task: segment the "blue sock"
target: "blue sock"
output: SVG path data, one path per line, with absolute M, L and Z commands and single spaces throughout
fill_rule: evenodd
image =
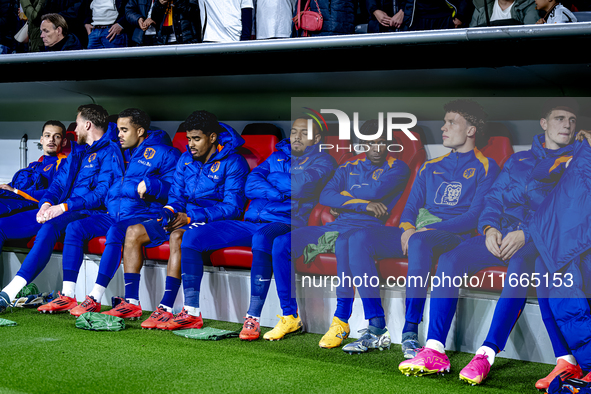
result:
M 181 248 L 181 270 L 183 274 L 182 280 L 184 291 L 184 304 L 191 307 L 199 308 L 199 298 L 201 281 L 203 277 L 203 266 L 202 253 L 191 248 Z
M 125 298 L 130 299 L 139 300 L 139 288 L 141 275 L 133 273 L 124 273 L 125 291 Z
M 64 267 L 63 272 L 63 281 L 73 282 L 77 282 L 77 279 L 79 272 L 77 271 L 66 269 Z
M 416 334 L 418 334 L 418 330 L 419 324 L 406 321 L 403 328 L 402 332 L 405 333 L 412 332 Z
M 383 316 L 379 316 L 381 317 L 376 317 L 369 319 L 369 325 L 380 329 L 384 329 L 386 326 L 385 317 Z
M 181 284 L 181 280 L 175 277 L 167 276 L 166 278 L 164 295 L 161 301 L 161 304 L 169 308 L 173 308 L 176 297 Z
M 270 282 L 273 271 L 272 258 L 271 254 L 256 250 L 253 250 L 253 261 L 251 271 L 251 290 L 250 305 L 247 314 L 251 316 L 260 317 L 268 292 L 270 286 Z

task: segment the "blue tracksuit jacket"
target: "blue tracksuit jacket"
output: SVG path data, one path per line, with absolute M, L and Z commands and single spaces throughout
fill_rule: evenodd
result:
M 591 293 L 589 278 L 591 274 L 591 222 L 591 179 L 588 174 L 591 163 L 591 148 L 587 141 L 574 143 L 573 156 L 568 168 L 564 169 L 568 157 L 556 161 L 549 170 L 545 171 L 547 176 L 546 181 L 555 179 L 563 174 L 557 186 L 540 206 L 531 223 L 531 236 L 540 254 L 549 275 L 549 284 L 542 278 L 542 286 L 549 286 L 544 291 L 550 297 L 544 305 L 540 299 L 540 308 L 547 307 L 541 313 L 546 312 L 545 321 L 548 315 L 555 321 L 558 328 L 569 350 L 584 370 L 591 370 L 591 311 L 588 300 Z M 556 346 L 558 333 L 549 330 L 553 345 Z
M 369 215 L 373 218 L 373 214 L 367 212 L 366 208 L 369 202 L 381 202 L 391 210 L 399 199 L 407 184 L 410 172 L 409 168 L 403 161 L 390 157 L 379 167 L 375 166 L 367 158 L 359 159 L 342 165 L 336 170 L 332 179 L 327 183 L 320 196 L 320 204 L 339 209 L 340 213 L 337 220 L 357 219 L 362 220 L 367 220 Z M 387 221 L 387 217 L 382 220 Z
M 152 218 L 158 217 L 161 209 L 167 202 L 169 189 L 173 179 L 180 153 L 177 149 L 171 146 L 170 137 L 163 130 L 150 131 L 148 136 L 139 146 L 132 150 L 128 149 L 122 154 L 115 155 L 113 165 L 114 181 L 106 197 L 106 205 L 109 213 L 117 222 L 137 216 Z M 140 199 L 137 190 L 138 185 L 142 180 L 146 183 L 145 199 Z
M 439 223 L 429 224 L 429 229 L 446 231 L 458 234 L 464 234 L 476 229 L 478 218 L 484 207 L 484 199 L 500 170 L 496 162 L 485 157 L 477 148 L 465 153 L 452 152 L 424 163 L 415 180 L 410 194 L 401 217 L 400 227 L 407 230 L 415 227 L 417 216 L 420 208 L 425 208 L 432 214 L 442 219 Z
M 105 198 L 114 178 L 114 173 L 112 168 L 113 156 L 120 154 L 120 147 L 117 141 L 117 128 L 114 123 L 110 123 L 108 129 L 102 137 L 91 145 L 80 145 L 72 142 L 72 151 L 54 178 L 54 180 L 47 191 L 39 201 L 39 207 L 47 202 L 53 205 L 64 203 L 68 211 L 103 211 Z
M 573 158 L 557 186 L 540 207 L 533 220 L 531 234 L 540 254 L 551 273 L 557 272 L 579 255 L 591 248 L 591 177 L 589 177 L 589 169 L 591 165 L 591 148 L 587 142 L 575 142 L 573 152 Z M 566 161 L 562 159 L 562 163 L 557 162 L 551 172 L 560 173 Z M 554 178 L 549 170 L 548 174 Z
M 557 181 L 551 182 L 540 181 L 535 173 L 541 168 L 550 168 L 555 161 L 563 161 L 565 156 L 572 156 L 573 146 L 571 145 L 555 150 L 549 150 L 544 147 L 544 134 L 535 135 L 531 150 L 514 153 L 506 163 L 503 169 L 487 195 L 484 209 L 479 219 L 478 228 L 481 235 L 488 226 L 496 228 L 505 236 L 509 232 L 520 230 L 524 232 L 526 244 L 531 240 L 530 229 L 530 223 L 534 214 L 542 202 L 553 189 Z
M 244 139 L 230 127 L 222 124 L 227 129 L 220 134 L 218 139 L 219 143 L 218 150 L 206 163 L 194 160 L 189 150 L 181 155 L 177 165 L 167 204 L 177 212 L 185 212 L 192 222 L 208 222 L 220 220 L 238 219 L 243 212 L 246 201 L 244 190 L 245 181 L 249 171 L 249 167 L 246 161 L 240 154 L 236 153 L 237 148 L 244 144 Z
M 336 162 L 329 154 L 320 151 L 317 144 L 306 148 L 302 156 L 291 156 L 290 139 L 284 139 L 275 146 L 279 150 L 274 153 L 250 173 L 247 179 L 245 189 L 247 198 L 252 200 L 245 216 L 246 220 L 254 222 L 278 222 L 292 225 L 296 227 L 301 227 L 306 225 L 310 213 L 318 201 L 320 193 L 336 167 Z
M 37 161 L 30 163 L 28 167 L 17 171 L 8 185 L 18 190 L 18 195 L 4 190 L 0 191 L 0 196 L 8 198 L 22 198 L 37 202 L 43 195 L 53 180 L 58 168 L 67 156 L 60 153 L 56 156 L 44 156 L 41 162 Z

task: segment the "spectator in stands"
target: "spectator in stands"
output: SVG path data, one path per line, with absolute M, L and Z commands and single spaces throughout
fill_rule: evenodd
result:
M 203 254 L 209 251 L 234 246 L 252 247 L 251 290 L 250 304 L 240 336 L 244 340 L 257 340 L 260 334 L 260 316 L 268 292 L 273 271 L 272 258 L 272 245 L 277 237 L 290 232 L 294 228 L 300 228 L 306 225 L 309 214 L 318 201 L 320 192 L 336 166 L 335 160 L 328 154 L 319 150 L 319 144 L 321 140 L 320 129 L 317 124 L 313 128 L 312 138 L 308 138 L 308 119 L 297 119 L 292 126 L 290 140 L 283 140 L 277 144 L 277 151 L 251 172 L 247 179 L 245 188 L 246 196 L 251 202 L 245 216 L 244 221 L 221 221 L 189 231 L 184 236 L 181 255 L 183 275 L 183 286 L 185 290 L 185 310 L 199 309 L 200 305 L 199 298 L 201 282 L 203 275 Z M 181 316 L 167 323 L 166 328 L 170 330 L 184 328 L 187 319 L 193 318 L 189 316 L 185 317 Z
M 320 195 L 320 204 L 331 207 L 338 212 L 337 220 L 324 226 L 309 226 L 294 230 L 289 234 L 278 237 L 273 244 L 273 269 L 283 314 L 275 328 L 264 335 L 265 340 L 278 340 L 302 327 L 302 321 L 297 312 L 297 303 L 295 297 L 295 280 L 294 269 L 295 261 L 304 254 L 306 264 L 310 263 L 316 255 L 334 247 L 338 265 L 348 261 L 348 237 L 353 233 L 364 228 L 379 228 L 387 221 L 390 212 L 406 187 L 410 171 L 405 163 L 388 155 L 385 136 L 368 142 L 369 150 L 364 157 L 344 164 L 339 167 Z M 362 135 L 374 135 L 379 130 L 377 121 L 366 121 L 361 128 Z M 346 316 L 342 316 L 344 320 L 333 319 L 333 324 L 338 324 L 343 328 L 340 340 L 345 339 L 350 332 Z M 339 301 L 347 304 L 350 300 L 342 296 L 341 290 L 348 294 L 350 290 L 343 285 L 338 291 Z M 351 305 L 340 305 L 337 307 L 349 310 Z M 326 345 L 321 340 L 320 347 L 335 347 Z
M 509 158 L 486 198 L 485 207 L 479 219 L 478 232 L 483 235 L 466 240 L 453 250 L 440 256 L 435 278 L 441 286 L 435 287 L 431 294 L 428 341 L 415 358 L 401 363 L 398 367 L 403 374 L 419 376 L 450 370 L 450 363 L 445 351 L 445 344 L 458 301 L 459 288 L 443 278 L 472 277 L 482 270 L 502 264 L 508 267 L 504 287 L 497 303 L 487 338 L 472 360 L 459 374 L 459 378 L 473 385 L 482 383 L 488 375 L 498 353 L 504 349 L 510 333 L 524 308 L 527 296 L 528 285 L 510 283 L 510 278 L 531 277 L 539 254 L 531 237 L 532 219 L 538 208 L 559 180 L 560 176 L 541 181 L 536 175 L 540 173 L 545 173 L 567 161 L 573 151 L 572 143 L 576 126 L 577 103 L 568 97 L 548 101 L 544 106 L 540 124 L 545 133 L 534 137 L 531 150 L 516 153 Z
M 470 23 L 470 27 L 494 26 L 509 25 L 534 24 L 539 20 L 539 15 L 536 9 L 535 0 L 474 0 L 475 9 Z
M 22 211 L 35 209 L 39 200 L 47 190 L 52 181 L 58 167 L 66 156 L 59 151 L 68 143 L 65 137 L 66 129 L 64 125 L 60 122 L 55 120 L 49 120 L 44 124 L 40 142 L 43 152 L 42 160 L 30 163 L 28 167 L 20 170 L 14 175 L 10 183 L 0 185 L 0 217 L 11 215 Z
M 250 40 L 252 32 L 253 9 L 254 5 L 253 0 L 199 0 L 199 5 L 203 35 L 203 42 L 229 42 Z
M 17 33 L 17 25 L 18 17 L 17 19 L 18 1 L 14 0 L 0 0 L 0 54 L 7 54 L 13 52 L 15 45 L 14 35 Z
M 401 29 L 406 31 L 429 30 L 446 29 L 462 27 L 466 27 L 472 15 L 474 8 L 471 0 L 454 0 L 442 2 L 441 1 L 435 2 L 427 0 L 400 0 L 397 4 L 398 8 L 403 10 L 404 16 Z
M 37 52 L 41 51 L 44 45 L 40 35 L 41 34 L 40 27 L 42 12 L 42 8 L 44 5 L 46 0 L 20 0 L 23 11 L 28 23 L 28 46 L 29 52 Z
M 292 18 L 297 4 L 297 0 L 257 0 L 256 7 L 256 13 L 255 22 L 257 39 L 283 38 L 287 38 L 291 37 L 292 29 Z
M 87 34 L 85 28 L 84 29 L 83 16 L 80 12 L 80 8 L 82 4 L 82 0 L 46 0 L 46 1 L 42 9 L 42 15 L 54 13 L 61 15 L 65 19 L 69 32 L 75 34 L 84 49 L 87 45 Z
M 156 40 L 158 44 L 184 44 L 197 43 L 201 42 L 201 25 L 198 5 L 196 1 L 186 0 L 160 0 L 154 3 L 152 17 L 157 27 L 157 33 Z
M 535 0 L 537 10 L 545 13 L 544 17 L 540 18 L 535 24 L 551 24 L 564 23 L 577 22 L 577 19 L 571 11 L 569 10 L 557 0 Z
M 246 201 L 244 194 L 244 185 L 249 169 L 247 162 L 236 150 L 245 142 L 232 128 L 220 125 L 214 115 L 206 111 L 195 111 L 186 119 L 185 124 L 188 141 L 188 151 L 183 153 L 177 165 L 169 195 L 168 203 L 161 211 L 159 220 L 154 219 L 129 227 L 125 237 L 124 258 L 125 299 L 108 314 L 125 318 L 137 311 L 141 311 L 139 300 L 140 271 L 143 264 L 143 247 L 156 247 L 169 240 L 170 257 L 168 263 L 164 296 L 156 311 L 141 326 L 145 328 L 162 328 L 160 324 L 165 323 L 173 317 L 172 310 L 181 282 L 181 243 L 184 233 L 188 230 L 200 227 L 219 220 L 237 219 L 243 211 Z M 202 324 L 201 317 L 197 314 L 186 328 L 200 328 Z M 194 312 L 183 310 L 181 317 Z M 191 279 L 184 276 L 183 282 Z M 184 284 L 185 292 L 189 291 Z
M 322 30 L 319 32 L 312 32 L 311 35 L 319 35 L 323 36 L 328 35 L 332 35 L 353 34 L 355 29 L 354 20 L 355 22 L 355 9 L 353 0 L 318 0 L 319 10 L 316 4 L 316 1 L 312 0 L 310 4 L 311 11 L 320 12 L 323 17 L 323 21 Z M 302 6 L 306 3 L 302 0 Z
M 45 46 L 44 51 L 57 51 L 78 50 L 82 49 L 80 42 L 75 34 L 68 32 L 68 26 L 64 18 L 58 14 L 47 14 L 42 17 L 41 28 L 41 37 Z
M 478 218 L 484 207 L 484 199 L 499 172 L 499 168 L 495 161 L 484 156 L 476 147 L 484 138 L 486 113 L 479 104 L 470 100 L 455 100 L 444 105 L 443 146 L 452 149 L 450 153 L 424 163 L 416 177 L 398 227 L 380 227 L 361 230 L 349 236 L 349 258 L 340 265 L 339 275 L 378 277 L 374 259 L 408 257 L 408 278 L 421 278 L 421 280 L 408 280 L 406 287 L 406 312 L 402 335 L 402 348 L 405 358 L 413 358 L 420 348 L 418 340 L 418 326 L 422 320 L 430 273 L 442 254 L 455 248 L 463 241 L 471 237 L 477 225 Z M 386 327 L 384 311 L 381 304 L 379 288 L 360 286 L 358 290 L 363 301 L 365 316 L 369 321 L 369 328 L 360 339 L 343 347 L 343 351 L 360 353 L 383 346 L 384 341 L 389 343 L 390 337 Z M 338 323 L 350 317 L 354 293 L 352 289 L 348 289 L 339 300 L 334 320 Z M 338 338 L 339 327 L 335 324 L 324 337 L 322 342 L 336 346 L 340 345 Z
M 129 0 L 125 9 L 126 19 L 129 24 L 134 30 L 130 38 L 131 40 L 131 46 L 148 46 L 155 45 L 156 29 L 156 23 L 152 18 L 153 7 L 157 0 L 150 0 L 146 1 L 138 0 Z
M 401 27 L 404 16 L 404 12 L 401 8 L 398 12 L 395 12 L 395 8 L 393 0 L 367 0 L 366 5 L 370 17 L 368 25 L 368 33 L 388 32 L 395 31 Z
M 0 219 L 0 247 L 8 239 L 22 239 L 36 236 L 35 244 L 26 257 L 15 277 L 0 293 L 0 311 L 5 310 L 21 289 L 30 282 L 44 269 L 50 258 L 55 244 L 65 231 L 68 224 L 96 213 L 104 211 L 104 200 L 113 180 L 112 157 L 119 153 L 120 148 L 114 140 L 116 136 L 116 126 L 106 122 L 108 114 L 101 106 L 94 104 L 79 106 L 76 121 L 76 132 L 78 136 L 78 143 L 72 143 L 72 151 L 56 175 L 48 190 L 39 201 L 39 209 L 20 213 Z
M 167 133 L 160 130 L 149 130 L 150 118 L 146 113 L 138 109 L 130 108 L 121 112 L 117 121 L 119 142 L 123 151 L 113 156 L 113 166 L 114 180 L 104 201 L 108 211 L 70 223 L 66 229 L 63 253 L 63 289 L 59 296 L 51 302 L 38 308 L 39 312 L 49 312 L 70 311 L 71 315 L 78 316 L 87 312 L 100 312 L 100 302 L 104 289 L 119 267 L 126 230 L 129 226 L 157 217 L 167 200 L 168 192 L 180 153 L 172 145 Z M 81 305 L 77 304 L 75 296 L 76 283 L 83 258 L 84 246 L 90 239 L 106 235 L 105 249 L 102 256 L 96 283 L 92 291 Z
M 81 7 L 81 11 L 85 17 L 84 24 L 88 38 L 88 49 L 95 49 L 125 47 L 127 46 L 127 35 L 124 29 L 128 26 L 125 17 L 125 7 L 128 0 L 83 0 Z

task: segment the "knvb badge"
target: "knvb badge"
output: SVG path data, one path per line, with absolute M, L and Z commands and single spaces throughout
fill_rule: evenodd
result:
M 353 131 L 355 136 L 362 141 L 374 141 L 382 137 L 385 129 L 386 133 L 386 138 L 389 142 L 393 140 L 393 130 L 401 130 L 410 140 L 415 141 L 419 140 L 412 133 L 410 129 L 416 126 L 417 122 L 416 116 L 410 113 L 402 112 L 387 112 L 385 117 L 383 112 L 378 112 L 378 130 L 373 134 L 361 134 L 359 124 L 359 112 L 353 112 Z M 339 132 L 339 140 L 344 141 L 351 141 L 351 121 L 348 115 L 343 111 L 336 109 L 321 109 L 320 112 L 314 110 L 306 107 L 305 108 L 313 113 L 305 113 L 312 118 L 308 120 L 307 130 L 309 139 L 313 139 L 313 120 L 317 122 L 321 130 L 328 129 L 327 124 L 322 114 L 332 114 L 337 117 Z M 320 150 L 327 150 L 336 149 L 336 151 L 343 150 L 351 152 L 353 150 L 357 153 L 362 153 L 367 152 L 371 149 L 370 144 L 365 144 L 361 143 L 343 147 L 324 143 L 319 145 Z M 394 153 L 403 151 L 404 147 L 400 144 L 386 144 L 386 149 L 390 152 Z M 399 119 L 409 119 L 408 123 L 399 123 Z

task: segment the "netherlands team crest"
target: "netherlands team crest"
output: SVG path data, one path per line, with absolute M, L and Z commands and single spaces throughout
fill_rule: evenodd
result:
M 47 165 L 44 169 L 44 173 L 45 172 L 49 171 L 52 167 L 53 164 L 51 164 Z
M 94 153 L 90 155 L 88 159 L 88 162 L 91 162 L 96 159 L 96 153 Z
M 376 180 L 380 177 L 384 170 L 382 169 L 378 169 L 374 171 L 372 175 L 372 179 Z
M 144 152 L 144 157 L 148 160 L 152 159 L 155 155 L 156 152 L 155 149 L 151 148 L 146 148 L 146 149 Z
M 473 175 L 474 177 L 475 172 L 475 168 L 470 168 L 466 170 L 465 170 L 463 175 L 465 179 L 470 179 Z
M 215 161 L 211 168 L 211 172 L 214 173 L 218 171 L 220 167 L 221 164 L 220 161 L 216 161 L 216 163 Z

